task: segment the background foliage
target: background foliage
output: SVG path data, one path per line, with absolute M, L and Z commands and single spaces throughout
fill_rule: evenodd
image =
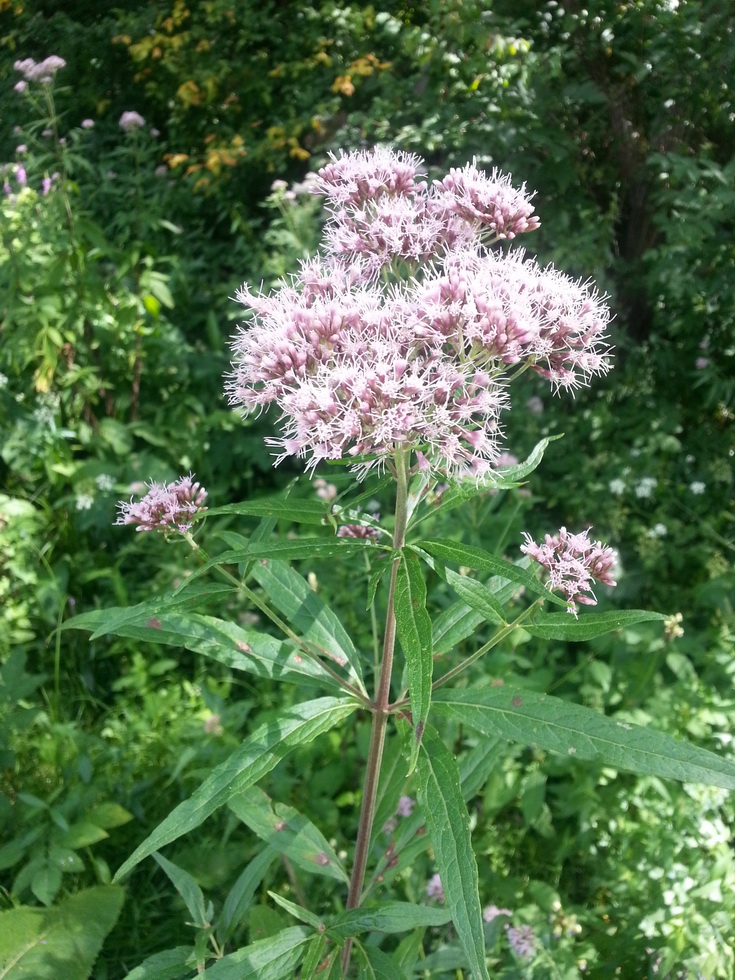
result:
M 113 528 L 114 503 L 143 481 L 194 471 L 217 503 L 253 496 L 289 482 L 296 469 L 274 469 L 262 440 L 270 420 L 239 421 L 220 395 L 237 308 L 229 299 L 243 280 L 272 284 L 313 248 L 318 236 L 319 205 L 298 184 L 332 152 L 385 142 L 422 154 L 436 171 L 476 158 L 538 188 L 538 255 L 574 274 L 594 274 L 615 309 L 616 368 L 604 383 L 570 401 L 541 399 L 532 382 L 512 413 L 507 448 L 522 459 L 541 436 L 566 432 L 525 489 L 467 504 L 452 527 L 467 542 L 514 552 L 521 532 L 587 524 L 621 552 L 620 586 L 606 601 L 682 615 L 665 630 L 647 623 L 582 647 L 519 636 L 477 674 L 506 676 L 728 752 L 732 740 L 733 626 L 733 477 L 735 386 L 733 65 L 735 36 L 729 3 L 664 0 L 585 4 L 436 0 L 371 4 L 129 0 L 116 5 L 0 0 L 0 151 L 4 181 L 0 254 L 0 614 L 1 930 L 37 928 L 30 909 L 46 909 L 67 927 L 99 910 L 99 926 L 81 939 L 80 974 L 104 980 L 125 976 L 143 957 L 174 945 L 189 916 L 161 866 L 141 864 L 123 902 L 109 877 L 141 838 L 284 697 L 269 681 L 254 683 L 184 650 L 52 630 L 77 612 L 139 601 L 190 571 L 181 550 Z M 722 792 L 609 773 L 536 751 L 500 752 L 472 793 L 484 901 L 513 908 L 542 943 L 532 967 L 511 953 L 499 923 L 487 925 L 498 976 L 682 976 L 733 977 L 732 801 Z M 353 836 L 358 770 L 368 736 L 357 716 L 349 745 L 317 739 L 268 777 L 268 795 L 311 815 L 337 850 Z M 214 818 L 170 854 L 218 908 L 257 848 L 257 839 L 232 813 Z M 266 898 L 266 888 L 304 889 L 300 871 L 275 858 L 254 886 L 254 903 L 226 940 L 266 937 L 291 921 Z M 338 608 L 357 643 L 371 643 L 351 570 L 326 561 L 302 569 Z M 429 854 L 410 848 L 417 828 L 405 830 L 404 858 L 386 874 L 407 898 L 420 900 L 433 871 Z M 64 57 L 49 104 L 38 93 L 15 93 L 15 59 Z M 426 975 L 450 976 L 444 946 L 449 926 L 426 935 Z M 145 117 L 146 128 L 124 134 L 117 121 L 129 109 Z M 438 580 L 429 587 L 436 607 L 449 601 Z M 228 614 L 246 623 L 253 611 L 236 605 Z M 477 749 L 457 730 L 456 752 Z

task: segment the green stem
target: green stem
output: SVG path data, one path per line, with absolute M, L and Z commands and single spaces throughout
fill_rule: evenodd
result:
M 400 556 L 398 553 L 392 563 L 380 675 L 372 708 L 373 715 L 362 802 L 352 873 L 346 905 L 348 909 L 357 908 L 361 902 L 376 806 L 377 793 L 384 747 L 387 722 L 390 711 L 390 691 L 396 635 L 395 602 L 395 591 Z M 408 473 L 409 453 L 405 450 L 398 450 L 395 457 L 396 493 L 395 520 L 392 546 L 397 553 L 404 547 L 408 514 Z M 342 966 L 343 976 L 347 976 L 352 950 L 352 941 L 347 939 L 342 954 Z

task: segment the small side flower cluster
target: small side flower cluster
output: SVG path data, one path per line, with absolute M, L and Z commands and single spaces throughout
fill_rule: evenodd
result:
M 597 601 L 591 587 L 592 580 L 608 586 L 616 586 L 616 581 L 611 577 L 617 561 L 616 552 L 599 541 L 591 543 L 588 538 L 589 529 L 577 534 L 570 534 L 563 526 L 557 535 L 546 535 L 543 545 L 536 544 L 528 533 L 523 533 L 526 543 L 519 549 L 547 570 L 549 577 L 547 586 L 550 591 L 559 591 L 566 596 L 570 613 L 577 617 L 577 603 L 594 606 Z
M 509 371 L 530 368 L 551 382 L 554 389 L 575 387 L 610 369 L 610 350 L 603 337 L 611 314 L 593 288 L 527 259 L 522 249 L 495 253 L 488 246 L 538 228 L 530 194 L 494 169 L 488 176 L 473 163 L 431 183 L 419 178 L 423 161 L 410 154 L 379 149 L 334 157 L 313 180 L 314 192 L 326 196 L 325 257 L 304 262 L 298 275 L 270 296 L 243 287 L 236 296 L 254 315 L 233 341 L 233 370 L 226 387 L 231 404 L 250 414 L 272 404 L 281 411 L 282 436 L 268 441 L 280 451 L 276 463 L 291 455 L 305 458 L 310 470 L 320 461 L 360 457 L 354 468 L 362 475 L 406 449 L 420 452 L 434 470 L 456 476 L 482 477 L 497 467 L 502 414 L 508 407 Z
M 66 66 L 66 61 L 58 56 L 52 55 L 38 63 L 29 58 L 14 62 L 14 68 L 23 75 L 24 79 L 14 85 L 15 92 L 21 93 L 25 91 L 29 82 L 39 82 L 43 84 L 51 84 L 58 71 Z
M 208 493 L 194 478 L 192 473 L 170 484 L 150 482 L 147 494 L 138 502 L 118 502 L 120 513 L 114 524 L 121 525 L 137 524 L 136 531 L 177 531 L 181 533 L 187 533 L 192 526 L 192 519 L 196 514 L 208 509 L 203 505 Z
M 145 125 L 145 119 L 138 113 L 134 111 L 126 111 L 122 113 L 119 122 L 119 126 L 124 132 L 128 133 L 141 128 Z

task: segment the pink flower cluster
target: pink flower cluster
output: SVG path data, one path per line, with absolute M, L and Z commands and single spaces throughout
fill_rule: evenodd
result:
M 20 72 L 27 81 L 36 81 L 47 84 L 51 83 L 57 71 L 66 66 L 66 61 L 58 56 L 52 55 L 38 63 L 29 58 L 14 62 L 14 69 Z M 22 92 L 26 86 L 22 81 L 15 85 L 15 91 Z
M 119 125 L 123 130 L 125 132 L 130 132 L 143 127 L 145 124 L 145 120 L 140 114 L 135 111 L 126 111 L 121 114 L 119 121 Z
M 557 535 L 546 535 L 543 545 L 536 544 L 527 532 L 523 533 L 526 543 L 519 549 L 547 570 L 549 577 L 547 587 L 552 591 L 560 591 L 567 597 L 569 612 L 577 616 L 576 603 L 595 605 L 597 601 L 591 587 L 593 579 L 607 586 L 616 586 L 616 581 L 611 577 L 617 561 L 617 554 L 612 548 L 604 546 L 600 541 L 590 542 L 588 538 L 589 529 L 577 534 L 570 534 L 563 526 Z
M 355 458 L 358 473 L 386 462 L 399 450 L 416 450 L 438 471 L 478 477 L 492 471 L 498 460 L 502 413 L 508 406 L 508 369 L 530 367 L 557 387 L 572 388 L 609 369 L 609 349 L 604 340 L 610 310 L 591 287 L 525 259 L 524 251 L 493 252 L 488 245 L 538 227 L 530 196 L 496 171 L 486 176 L 474 163 L 430 184 L 418 177 L 423 161 L 412 155 L 379 148 L 335 157 L 313 180 L 314 192 L 326 195 L 329 215 L 324 238 L 327 256 L 304 262 L 298 275 L 269 296 L 252 291 L 246 284 L 236 295 L 254 316 L 233 340 L 233 371 L 225 386 L 231 403 L 249 413 L 274 404 L 281 411 L 282 435 L 268 441 L 280 450 L 276 463 L 289 455 L 306 458 L 311 469 L 321 460 Z
M 174 530 L 185 534 L 192 526 L 192 518 L 198 513 L 205 510 L 204 503 L 208 492 L 195 481 L 192 473 L 170 484 L 150 482 L 148 492 L 139 502 L 118 502 L 120 513 L 115 525 L 137 525 L 136 531 L 169 531 Z

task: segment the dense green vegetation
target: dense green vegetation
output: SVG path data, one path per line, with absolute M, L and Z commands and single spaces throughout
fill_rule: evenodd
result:
M 619 584 L 603 607 L 657 609 L 672 618 L 625 628 L 583 646 L 516 633 L 471 678 L 502 677 L 683 738 L 732 758 L 735 349 L 735 99 L 735 31 L 729 3 L 667 0 L 564 2 L 413 0 L 369 4 L 204 0 L 122 0 L 118 5 L 0 0 L 0 158 L 5 186 L 0 208 L 0 975 L 15 980 L 13 935 L 63 934 L 82 978 L 122 979 L 145 958 L 184 943 L 209 943 L 212 901 L 221 951 L 271 935 L 294 921 L 267 897 L 268 888 L 309 906 L 340 905 L 333 882 L 272 854 L 248 883 L 240 877 L 260 849 L 253 822 L 219 812 L 165 854 L 191 877 L 183 887 L 163 861 L 144 861 L 120 891 L 110 878 L 145 836 L 292 693 L 179 647 L 57 629 L 81 613 L 141 602 L 192 573 L 188 550 L 163 538 L 113 526 L 117 501 L 139 491 L 142 483 L 196 472 L 213 507 L 287 487 L 301 469 L 291 462 L 275 469 L 265 443 L 273 418 L 239 419 L 221 394 L 238 307 L 230 299 L 243 281 L 271 286 L 317 246 L 321 207 L 300 183 L 333 152 L 384 143 L 423 155 L 433 176 L 473 159 L 535 189 L 542 225 L 527 247 L 572 275 L 594 276 L 614 310 L 615 370 L 573 399 L 553 398 L 526 377 L 507 426 L 507 450 L 522 460 L 542 437 L 563 433 L 523 489 L 481 498 L 434 520 L 430 532 L 516 556 L 521 532 L 588 526 L 620 552 Z M 509 747 L 483 769 L 481 741 L 456 727 L 455 749 L 466 760 L 482 902 L 513 910 L 513 924 L 533 927 L 538 949 L 532 962 L 512 953 L 500 920 L 488 922 L 485 939 L 498 977 L 734 977 L 733 800 L 722 790 L 625 774 L 531 748 Z M 354 714 L 349 741 L 330 734 L 301 747 L 263 781 L 270 798 L 308 814 L 337 853 L 354 839 L 368 725 Z M 371 626 L 354 568 L 328 559 L 298 566 L 339 613 L 356 646 L 372 647 Z M 396 897 L 422 902 L 435 867 L 417 835 L 419 817 L 403 819 L 399 860 L 384 869 Z M 449 925 L 426 930 L 422 976 L 457 977 Z M 17 91 L 16 60 L 64 58 L 52 82 Z M 257 616 L 247 601 L 212 595 L 208 609 L 246 626 Z M 232 516 L 206 523 L 207 547 L 257 522 Z M 178 895 L 195 881 L 204 894 L 199 920 Z M 237 881 L 253 902 L 243 916 L 224 902 Z M 429 583 L 434 609 L 449 605 L 446 585 L 437 577 Z M 391 502 L 369 483 L 364 504 L 388 512 Z M 316 473 L 342 490 L 350 482 L 338 467 Z M 291 493 L 312 502 L 318 491 L 302 478 Z M 126 112 L 138 112 L 146 125 L 120 128 Z M 57 976 L 40 953 L 38 978 Z M 175 962 L 160 978 L 189 976 Z

